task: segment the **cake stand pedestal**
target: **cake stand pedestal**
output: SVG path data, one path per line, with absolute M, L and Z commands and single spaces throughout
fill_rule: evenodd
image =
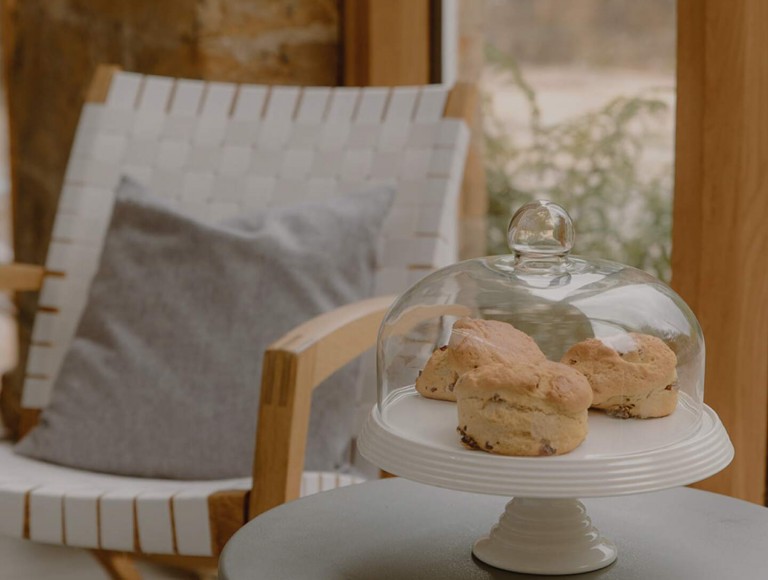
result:
M 597 570 L 610 564 L 617 558 L 617 550 L 611 541 L 602 537 L 587 515 L 584 505 L 575 498 L 613 496 L 649 492 L 693 483 L 720 471 L 731 462 L 734 450 L 719 417 L 706 405 L 700 415 L 682 393 L 677 410 L 669 417 L 642 421 L 614 419 L 598 412 L 590 412 L 590 434 L 580 447 L 566 455 L 547 457 L 508 457 L 463 449 L 455 432 L 456 404 L 421 398 L 411 386 L 393 392 L 384 406 L 384 415 L 374 406 L 359 439 L 360 452 L 369 460 L 388 472 L 422 483 L 456 490 L 514 497 L 488 535 L 475 541 L 473 554 L 488 565 L 515 572 L 552 575 L 572 574 Z
M 617 558 L 617 550 L 613 542 L 603 537 L 592 524 L 582 503 L 574 499 L 547 499 L 515 498 L 509 502 L 498 523 L 493 527 L 488 535 L 477 540 L 473 547 L 473 554 L 484 563 L 506 570 L 534 574 L 558 575 L 593 571 L 609 565 Z

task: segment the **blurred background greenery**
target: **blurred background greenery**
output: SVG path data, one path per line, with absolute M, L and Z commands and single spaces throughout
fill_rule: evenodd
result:
M 490 201 L 488 241 L 491 253 L 506 253 L 506 228 L 510 215 L 522 204 L 535 199 L 548 199 L 564 206 L 573 215 L 577 230 L 576 253 L 620 261 L 646 270 L 665 280 L 670 280 L 670 265 L 674 138 L 674 1 L 658 0 L 636 3 L 621 0 L 572 0 L 566 3 L 546 0 L 507 0 L 488 3 L 488 28 L 484 79 L 485 155 Z M 578 22 L 568 21 L 574 8 L 580 16 Z M 501 26 L 505 21 L 511 24 L 505 35 Z

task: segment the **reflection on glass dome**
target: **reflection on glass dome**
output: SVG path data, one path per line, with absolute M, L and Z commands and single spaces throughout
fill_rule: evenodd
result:
M 666 445 L 683 438 L 699 425 L 703 401 L 704 346 L 698 322 L 683 300 L 665 284 L 646 273 L 618 263 L 568 256 L 574 239 L 572 222 L 563 208 L 546 202 L 534 202 L 518 210 L 510 225 L 511 255 L 473 259 L 453 265 L 424 278 L 396 301 L 383 321 L 378 342 L 379 412 L 394 430 L 417 420 L 445 445 L 453 445 L 457 452 L 537 456 L 569 454 L 574 457 L 590 457 L 638 451 Z

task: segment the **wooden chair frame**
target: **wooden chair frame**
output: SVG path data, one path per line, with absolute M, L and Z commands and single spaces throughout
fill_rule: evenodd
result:
M 302 324 L 271 345 L 264 355 L 259 416 L 253 465 L 253 479 L 250 491 L 219 492 L 210 496 L 208 501 L 214 549 L 214 557 L 162 556 L 139 553 L 138 542 L 136 552 L 129 554 L 95 550 L 95 556 L 113 578 L 140 578 L 130 559 L 139 558 L 198 572 L 215 570 L 219 554 L 230 537 L 250 519 L 276 506 L 299 497 L 309 419 L 312 390 L 332 373 L 375 345 L 380 324 L 393 299 L 388 296 L 369 299 L 342 307 Z M 38 265 L 13 263 L 0 266 L 0 291 L 21 292 L 39 292 L 46 276 L 61 276 Z M 477 92 L 473 86 L 459 83 L 450 91 L 444 117 L 469 118 L 477 103 Z M 112 66 L 100 66 L 87 93 L 86 102 L 102 104 L 106 99 L 112 77 L 120 68 Z M 36 423 L 38 411 L 33 411 L 22 419 L 28 430 Z
M 236 491 L 215 493 L 209 500 L 215 543 L 220 553 L 228 539 L 247 521 L 272 508 L 299 497 L 309 419 L 312 391 L 326 378 L 375 344 L 380 324 L 394 297 L 386 296 L 361 301 L 321 315 L 299 326 L 271 345 L 265 353 L 261 385 L 261 395 L 253 470 L 253 483 L 250 492 Z M 145 555 L 95 551 L 96 558 L 114 578 L 140 578 L 130 560 L 131 556 L 194 571 L 216 569 L 217 558 Z M 44 267 L 24 264 L 0 265 L 0 291 L 38 291 L 46 274 Z M 247 500 L 247 513 L 241 513 Z

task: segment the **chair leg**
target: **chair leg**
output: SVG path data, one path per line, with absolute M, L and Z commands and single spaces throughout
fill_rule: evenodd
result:
M 141 580 L 141 574 L 130 555 L 125 553 L 100 550 L 92 550 L 91 552 L 105 570 L 112 580 Z
M 217 572 L 218 566 L 218 557 L 200 557 L 173 555 L 156 555 L 138 554 L 136 557 L 144 561 L 157 565 L 172 568 L 178 571 L 183 571 L 189 573 L 189 578 L 195 580 L 215 580 L 218 576 Z

